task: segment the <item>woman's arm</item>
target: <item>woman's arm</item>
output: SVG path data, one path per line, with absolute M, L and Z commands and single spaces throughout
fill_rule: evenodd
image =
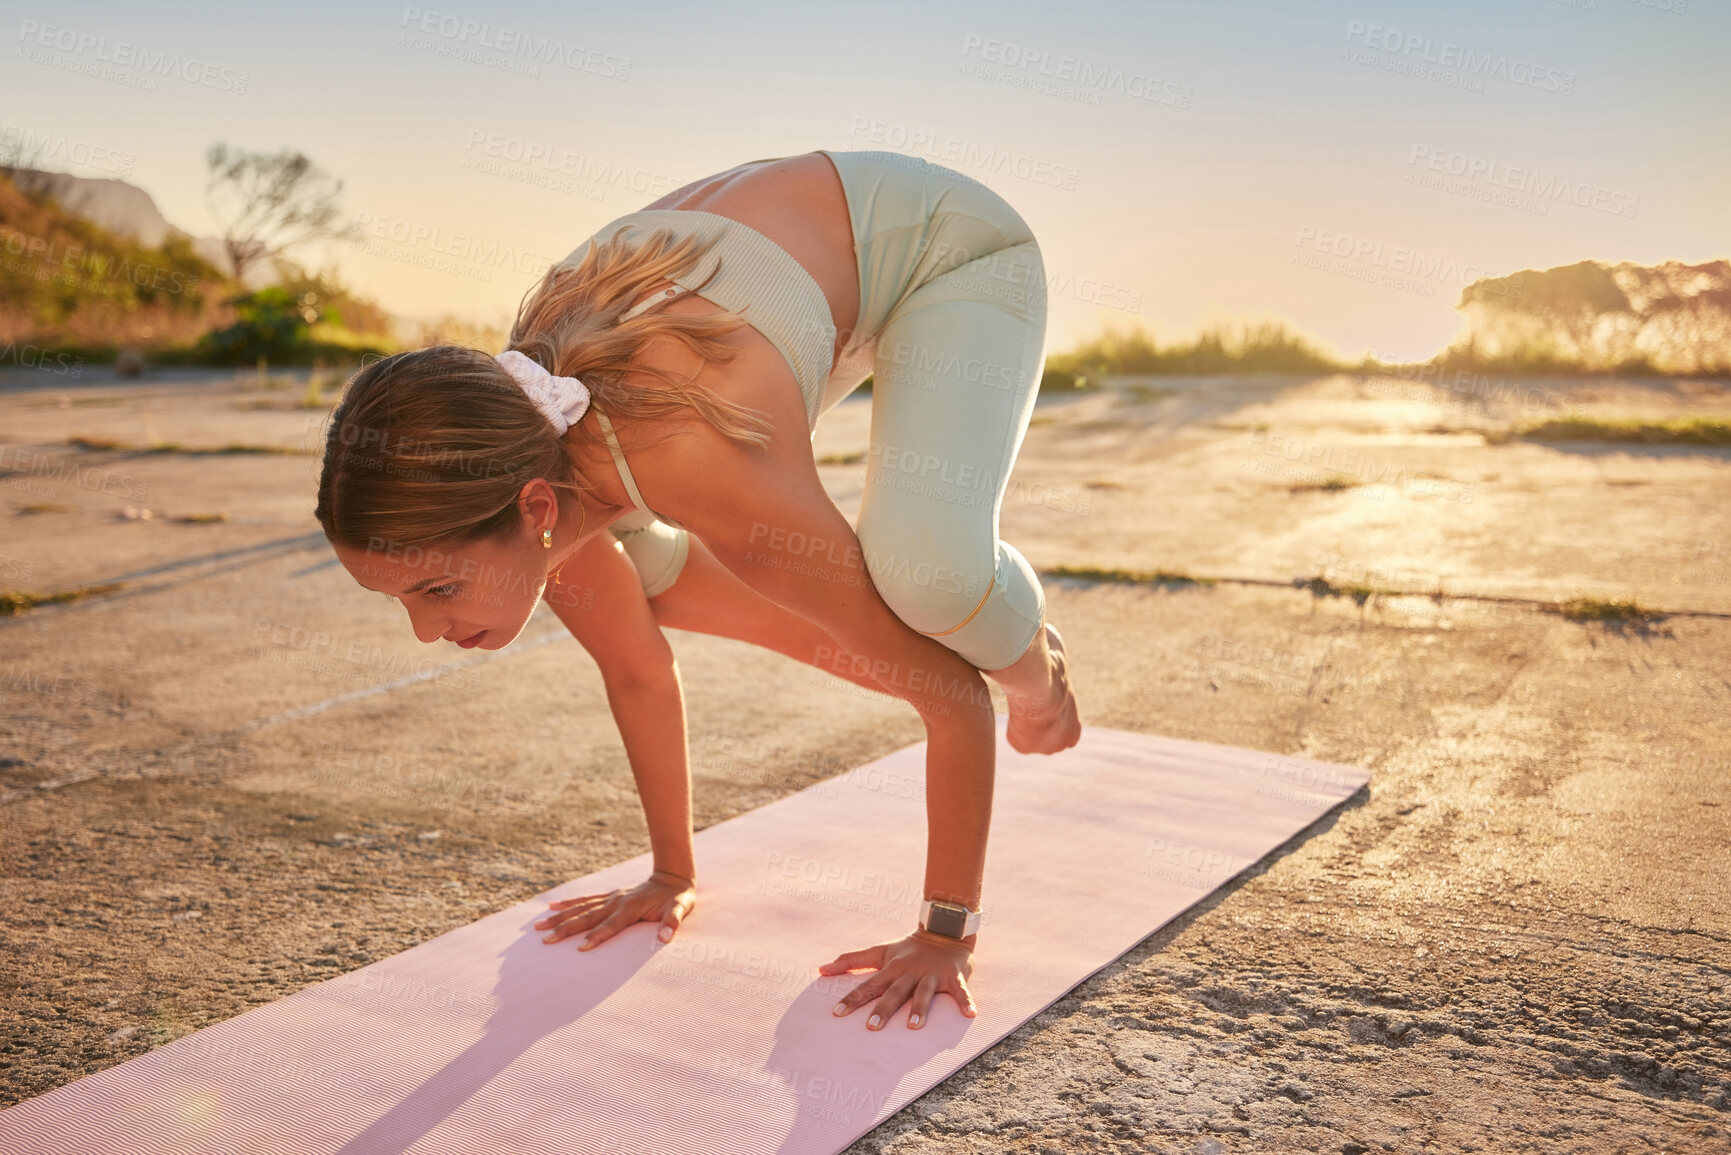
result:
M 837 643 L 835 660 L 865 667 L 885 690 L 910 702 L 926 723 L 928 844 L 924 896 L 979 907 L 992 796 L 996 734 L 992 702 L 980 672 L 950 649 L 908 627 L 884 602 L 871 581 L 857 537 L 821 484 L 813 461 L 799 389 L 789 387 L 786 373 L 753 378 L 747 365 L 731 365 L 724 396 L 770 414 L 778 435 L 763 449 L 728 439 L 699 416 L 659 422 L 657 431 L 674 434 L 649 446 L 627 447 L 645 501 L 695 532 L 729 571 L 766 597 L 820 625 Z M 923 957 L 892 974 L 888 965 L 844 1000 L 847 1010 L 883 993 L 877 1009 L 882 1020 L 912 994 L 914 1012 L 923 1021 L 935 964 Z M 972 1005 L 954 975 L 939 980 L 935 990 L 950 990 L 966 1014 Z M 927 935 L 926 946 L 939 951 L 951 944 Z M 854 965 L 876 965 L 854 951 Z
M 677 665 L 644 595 L 636 569 L 610 534 L 589 541 L 561 568 L 567 578 L 550 577 L 544 597 L 549 606 L 597 662 L 645 812 L 655 867 L 650 883 L 610 904 L 575 899 L 553 904 L 569 916 L 544 922 L 559 929 L 550 942 L 593 927 L 583 948 L 599 944 L 624 927 L 645 918 L 659 919 L 675 931 L 695 900 L 678 903 L 677 898 L 695 889 L 691 791 L 684 707 Z

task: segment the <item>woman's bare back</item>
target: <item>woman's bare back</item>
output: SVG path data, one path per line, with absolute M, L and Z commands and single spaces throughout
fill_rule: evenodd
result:
M 859 277 L 850 212 L 841 180 L 832 163 L 822 153 L 814 152 L 798 156 L 751 162 L 693 182 L 643 207 L 647 210 L 699 210 L 727 217 L 758 231 L 788 252 L 818 283 L 830 305 L 837 334 L 835 351 L 838 356 L 851 340 L 860 305 Z

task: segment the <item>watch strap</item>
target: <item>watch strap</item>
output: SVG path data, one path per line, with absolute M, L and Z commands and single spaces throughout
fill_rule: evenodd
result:
M 962 939 L 977 932 L 982 918 L 982 912 L 948 902 L 934 902 L 928 899 L 922 901 L 919 911 L 919 921 L 921 929 L 950 938 Z

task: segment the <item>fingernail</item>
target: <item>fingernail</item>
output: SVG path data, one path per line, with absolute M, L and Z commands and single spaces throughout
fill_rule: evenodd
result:
M 914 1028 L 918 1028 L 921 1020 L 919 1014 L 912 1014 L 910 1017 L 910 1027 Z
M 670 941 L 673 932 L 671 928 L 663 927 L 659 933 L 659 937 L 662 942 Z
M 847 1010 L 846 1002 L 838 1002 L 833 1009 L 833 1014 L 839 1016 L 845 1014 Z
M 875 1029 L 879 1027 L 882 1021 L 881 1016 L 874 1014 L 871 1017 L 868 1023 L 868 1027 Z

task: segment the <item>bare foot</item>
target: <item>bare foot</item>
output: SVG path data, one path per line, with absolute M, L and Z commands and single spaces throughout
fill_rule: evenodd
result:
M 1012 748 L 1022 753 L 1056 753 L 1077 744 L 1082 733 L 1076 702 L 1069 685 L 1064 644 L 1055 627 L 1046 622 L 1042 637 L 1036 639 L 1035 647 L 1010 670 L 1027 670 L 1025 663 L 1043 658 L 1045 678 L 1031 678 L 1027 684 L 1004 685 L 1009 708 L 1006 737 Z

